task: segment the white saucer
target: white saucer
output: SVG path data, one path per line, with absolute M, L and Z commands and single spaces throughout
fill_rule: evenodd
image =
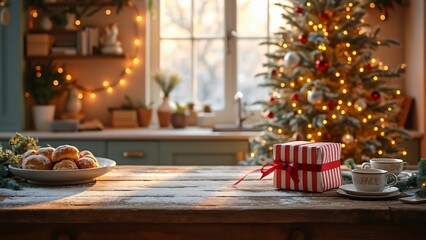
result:
M 373 192 L 359 191 L 355 188 L 354 184 L 347 184 L 345 185 L 341 185 L 339 188 L 347 193 L 352 195 L 371 196 L 385 196 L 399 191 L 399 189 L 395 187 L 385 187 L 385 189 L 381 192 Z
M 353 198 L 364 199 L 371 199 L 369 200 L 378 199 L 384 199 L 397 197 L 400 193 L 399 191 L 395 192 L 385 195 L 356 195 L 348 193 L 340 189 L 338 189 L 337 192 L 338 194 L 349 197 Z

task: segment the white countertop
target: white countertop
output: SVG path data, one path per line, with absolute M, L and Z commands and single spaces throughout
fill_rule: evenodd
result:
M 85 140 L 248 140 L 250 137 L 259 136 L 261 132 L 250 131 L 242 132 L 244 131 L 236 132 L 215 132 L 209 128 L 188 127 L 183 129 L 161 128 L 150 128 L 148 129 L 144 128 L 122 129 L 105 129 L 101 131 L 64 132 L 52 132 L 28 131 L 20 132 L 25 136 L 29 136 L 45 140 L 46 139 L 62 139 Z M 16 134 L 14 132 L 0 132 L 0 140 L 7 140 Z

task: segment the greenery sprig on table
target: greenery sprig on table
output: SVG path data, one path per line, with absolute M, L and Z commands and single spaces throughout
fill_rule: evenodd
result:
M 19 184 L 13 179 L 8 170 L 8 165 L 10 165 L 18 167 L 22 161 L 22 154 L 31 149 L 36 150 L 40 147 L 36 144 L 38 143 L 38 139 L 34 138 L 28 136 L 26 137 L 19 133 L 16 133 L 14 137 L 9 140 L 9 148 L 5 149 L 0 144 L 0 188 L 7 188 L 16 190 L 20 188 Z

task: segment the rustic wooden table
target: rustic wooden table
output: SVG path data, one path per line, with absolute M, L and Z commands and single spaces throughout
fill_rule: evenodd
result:
M 401 203 L 397 198 L 382 200 L 356 200 L 341 196 L 334 190 L 323 193 L 311 193 L 273 189 L 271 175 L 262 181 L 258 180 L 259 174 L 252 174 L 235 188 L 228 186 L 256 167 L 230 166 L 201 167 L 197 166 L 118 166 L 109 173 L 99 178 L 94 183 L 69 186 L 47 187 L 23 183 L 23 189 L 18 191 L 0 188 L 0 239 L 216 239 L 364 239 L 424 239 L 426 235 L 424 228 L 426 221 L 426 204 L 413 205 Z

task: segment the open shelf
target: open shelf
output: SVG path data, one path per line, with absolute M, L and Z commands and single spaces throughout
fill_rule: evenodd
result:
M 119 55 L 104 55 L 98 54 L 100 55 L 89 55 L 85 56 L 79 55 L 59 55 L 39 56 L 26 56 L 26 58 L 30 60 L 57 59 L 123 59 L 127 57 L 123 54 Z

